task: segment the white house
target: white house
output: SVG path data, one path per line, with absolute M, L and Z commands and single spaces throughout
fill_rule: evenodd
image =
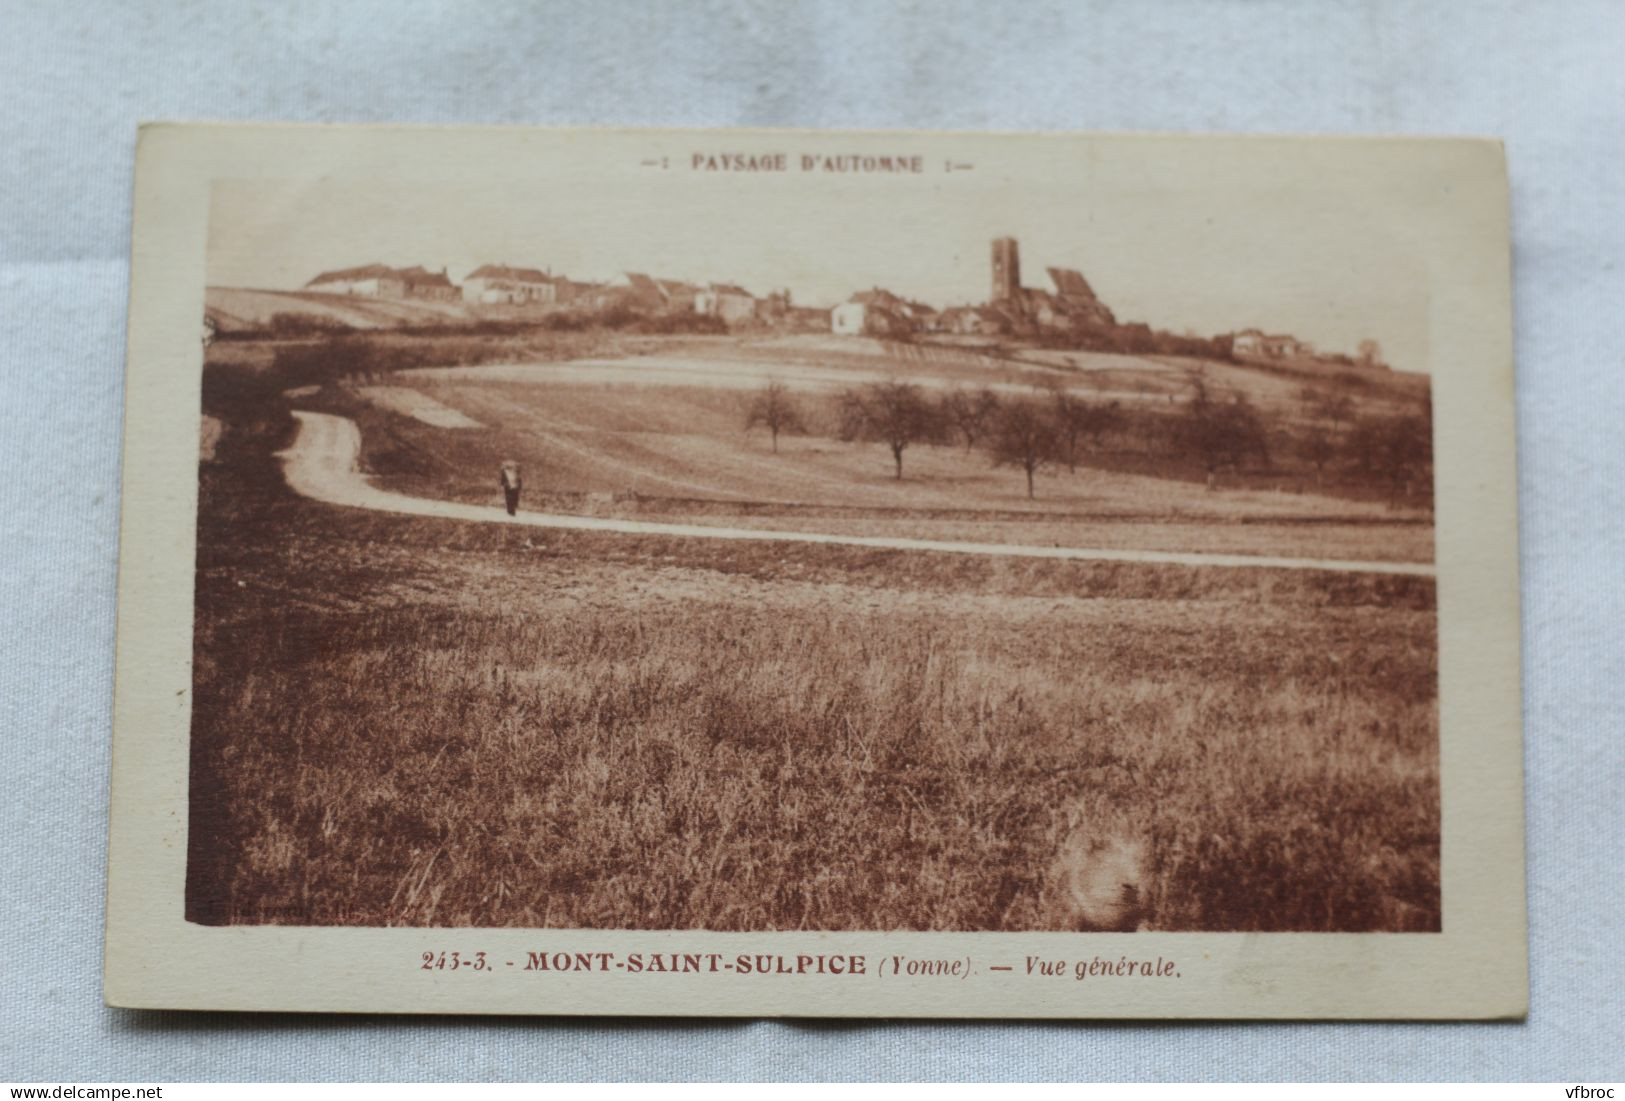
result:
M 306 289 L 326 293 L 378 297 L 380 293 L 380 280 L 393 275 L 393 270 L 380 262 L 352 268 L 322 272 L 306 284 Z
M 758 300 L 747 291 L 735 285 L 711 283 L 694 296 L 694 310 L 699 313 L 717 317 L 729 324 L 753 320 L 757 317 Z
M 1285 358 L 1304 354 L 1307 346 L 1301 344 L 1294 337 L 1284 334 L 1266 334 L 1257 329 L 1248 329 L 1234 334 L 1232 341 L 1232 354 L 1239 356 L 1251 356 L 1267 358 Z
M 831 329 L 834 333 L 846 335 L 860 335 L 864 332 L 870 306 L 865 303 L 849 301 L 838 305 L 831 311 Z
M 603 284 L 603 293 L 612 299 L 617 299 L 643 309 L 663 311 L 692 309 L 700 288 L 679 280 L 663 279 L 636 272 L 621 272 Z
M 1263 339 L 1264 334 L 1259 329 L 1248 329 L 1233 334 L 1232 341 L 1232 353 L 1237 356 L 1248 355 L 1262 355 Z
M 847 301 L 837 306 L 831 312 L 831 328 L 836 334 L 894 336 L 906 334 L 920 327 L 921 322 L 915 320 L 912 305 L 889 291 L 877 288 L 856 293 Z
M 488 264 L 476 269 L 465 278 L 463 285 L 464 301 L 487 304 L 503 303 L 512 304 L 552 304 L 561 300 L 559 283 L 563 282 L 540 270 Z
M 420 266 L 395 269 L 379 263 L 354 268 L 323 272 L 306 284 L 306 289 L 326 293 L 385 298 L 416 298 L 446 301 L 456 297 L 457 289 L 450 281 L 445 271 L 431 272 Z

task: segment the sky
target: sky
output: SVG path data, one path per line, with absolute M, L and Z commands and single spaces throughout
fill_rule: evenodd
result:
M 1050 288 L 1046 266 L 1078 268 L 1121 322 L 1142 321 L 1160 329 L 1209 335 L 1252 327 L 1293 334 L 1328 352 L 1354 352 L 1361 339 L 1374 338 L 1398 369 L 1428 370 L 1427 268 L 1408 246 L 1403 219 L 1353 185 L 1318 181 L 1312 166 L 1293 172 L 1230 169 L 1211 180 L 1145 163 L 1000 172 L 997 162 L 949 175 L 804 177 L 610 167 L 594 162 L 541 173 L 456 174 L 418 181 L 332 177 L 214 181 L 207 278 L 211 285 L 294 290 L 321 271 L 375 262 L 446 270 L 455 282 L 484 262 L 536 267 L 581 280 L 604 280 L 624 270 L 698 282 L 735 282 L 758 294 L 787 287 L 798 305 L 830 306 L 874 285 L 942 307 L 986 301 L 990 286 L 990 240 L 1001 235 L 1019 239 L 1024 285 Z

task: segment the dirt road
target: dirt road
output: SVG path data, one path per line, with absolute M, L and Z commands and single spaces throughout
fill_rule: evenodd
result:
M 289 486 L 302 495 L 326 503 L 402 514 L 554 528 L 721 539 L 833 544 L 931 552 L 1226 567 L 1295 569 L 1434 576 L 1434 566 L 1414 563 L 1326 560 L 1240 555 L 995 544 L 899 538 L 833 535 L 813 532 L 758 530 L 528 512 L 509 517 L 502 508 L 413 497 L 376 488 L 358 469 L 361 439 L 357 425 L 345 417 L 295 410 L 300 429 L 292 446 L 280 454 Z

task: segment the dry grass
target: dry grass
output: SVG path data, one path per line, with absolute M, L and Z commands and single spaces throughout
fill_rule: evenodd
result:
M 1439 928 L 1439 834 L 1434 587 L 1427 579 L 1258 570 L 1215 570 L 555 532 L 377 515 L 291 499 L 270 454 L 286 442 L 285 379 L 271 368 L 205 374 L 205 407 L 224 427 L 202 472 L 187 912 L 197 922 L 702 928 L 1424 930 Z M 606 401 L 523 409 L 505 424 L 502 392 L 471 408 L 451 388 L 429 390 L 494 427 L 491 433 L 434 429 L 326 389 L 320 398 L 362 418 L 370 459 L 393 478 L 461 494 L 462 478 L 494 471 L 492 455 L 591 414 L 578 439 L 622 442 L 596 453 L 672 473 L 667 436 L 721 434 L 733 412 L 720 396 L 665 408 L 653 434 L 613 418 L 659 412 Z M 1098 523 L 1134 542 L 1146 492 L 1104 494 L 1092 519 L 1055 519 L 1052 506 L 992 508 L 957 483 L 905 485 L 904 494 L 945 493 L 935 511 L 878 498 L 898 487 L 854 487 L 847 454 L 808 468 L 787 516 L 846 524 L 1023 525 Z M 1226 516 L 1277 554 L 1295 511 L 1262 494 L 1210 495 L 1196 539 Z M 750 489 L 764 459 L 741 450 L 739 461 L 703 466 Z M 745 517 L 762 504 L 741 497 L 718 505 Z
M 961 558 L 856 549 L 549 533 L 545 547 L 521 529 L 363 514 L 288 499 L 268 459 L 276 428 L 228 431 L 204 477 L 197 621 L 189 917 L 206 922 L 774 929 L 1050 929 L 1089 926 L 1177 929 L 1428 930 L 1440 924 L 1434 587 L 1423 579 Z

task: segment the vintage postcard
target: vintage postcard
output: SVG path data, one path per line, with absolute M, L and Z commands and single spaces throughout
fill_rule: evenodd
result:
M 1507 185 L 1499 144 L 1459 140 L 159 125 L 141 131 L 135 188 L 105 989 L 113 1006 L 390 1012 L 1004 1017 L 1515 1018 L 1526 1010 L 1518 601 Z

